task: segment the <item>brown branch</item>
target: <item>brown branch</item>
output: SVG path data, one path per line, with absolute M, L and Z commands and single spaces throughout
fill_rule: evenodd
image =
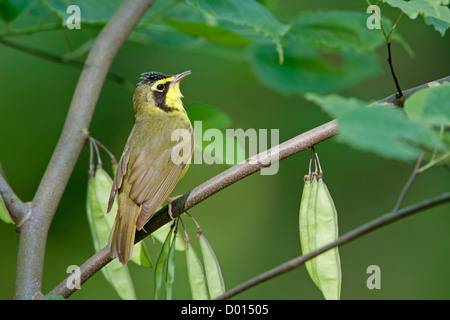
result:
M 60 138 L 33 200 L 31 208 L 31 216 L 22 227 L 18 254 L 15 295 L 15 299 L 31 299 L 41 297 L 41 289 L 46 241 L 49 227 L 68 181 L 88 135 L 88 130 L 101 89 L 113 59 L 136 25 L 152 3 L 152 0 L 125 0 L 98 36 L 90 51 L 78 82 Z
M 337 132 L 337 121 L 333 120 L 299 135 L 273 148 L 267 152 L 263 152 L 254 157 L 259 157 L 260 161 L 255 164 L 250 163 L 249 159 L 225 171 L 205 182 L 179 198 L 172 203 L 172 211 L 175 218 L 207 198 L 240 180 L 274 163 L 311 147 L 325 140 L 334 136 Z M 106 247 L 94 255 L 81 266 L 81 284 L 83 283 L 113 259 L 109 255 L 109 249 Z M 167 223 L 172 220 L 168 214 L 167 205 L 154 214 L 151 220 L 144 226 L 144 230 L 137 232 L 135 240 L 137 243 Z M 76 289 L 69 289 L 66 285 L 67 278 L 50 292 L 47 296 L 62 296 L 66 298 L 75 292 Z M 379 101 L 385 103 L 395 103 L 396 99 L 396 94 L 389 97 Z M 436 81 L 439 82 L 450 81 L 450 76 Z M 417 87 L 404 91 L 411 93 L 417 91 Z M 427 85 L 422 85 L 421 88 L 427 87 Z M 278 152 L 274 151 L 278 148 Z

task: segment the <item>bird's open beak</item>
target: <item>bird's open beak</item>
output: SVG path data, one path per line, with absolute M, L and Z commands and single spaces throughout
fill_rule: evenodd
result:
M 183 79 L 192 73 L 190 72 L 192 71 L 187 71 L 180 73 L 174 76 L 173 80 L 171 82 L 171 86 L 172 86 L 178 83 Z

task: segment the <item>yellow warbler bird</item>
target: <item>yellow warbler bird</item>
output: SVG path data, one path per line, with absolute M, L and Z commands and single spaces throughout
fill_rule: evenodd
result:
M 192 154 L 194 145 L 193 130 L 190 121 L 182 104 L 182 96 L 178 83 L 192 72 L 187 71 L 176 75 L 170 76 L 155 72 L 143 73 L 133 97 L 133 102 L 135 113 L 135 123 L 126 144 L 118 165 L 111 192 L 107 212 L 111 209 L 118 192 L 118 209 L 117 214 L 110 238 L 110 250 L 112 258 L 117 256 L 121 263 L 125 264 L 131 259 L 135 238 L 135 230 L 141 230 L 166 199 L 171 204 L 169 196 L 171 192 L 188 167 L 188 162 Z

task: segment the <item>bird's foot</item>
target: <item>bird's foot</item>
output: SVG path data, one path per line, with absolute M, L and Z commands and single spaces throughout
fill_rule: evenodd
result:
M 172 203 L 179 198 L 183 196 L 184 195 L 178 195 L 180 196 L 171 197 L 167 198 L 168 209 L 168 213 L 172 220 L 174 220 L 172 209 Z

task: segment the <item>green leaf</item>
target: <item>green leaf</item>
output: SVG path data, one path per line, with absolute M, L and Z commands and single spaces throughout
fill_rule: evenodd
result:
M 0 0 L 0 19 L 1 19 L 8 23 L 16 19 L 32 2 L 32 0 Z
M 199 37 L 203 37 L 208 41 L 213 43 L 217 43 L 225 45 L 241 46 L 250 44 L 252 41 L 242 36 L 238 33 L 228 30 L 222 28 L 217 26 L 210 26 L 203 23 L 192 22 L 188 21 L 173 21 L 168 19 L 164 21 L 174 27 L 178 31 L 182 33 L 186 34 L 195 38 Z
M 87 54 L 91 48 L 95 41 L 95 39 L 89 39 L 77 48 L 67 53 L 63 56 L 65 60 L 66 59 L 71 59 L 73 60 L 83 56 Z
M 133 252 L 130 260 L 140 266 L 151 268 L 153 268 L 153 263 L 150 256 L 146 245 L 145 242 L 142 241 L 137 243 L 134 246 Z
M 170 227 L 170 223 L 168 223 L 163 226 L 154 232 L 152 233 L 152 237 L 158 241 L 162 243 L 164 243 L 165 240 L 168 234 L 168 233 L 172 232 L 172 228 Z M 175 249 L 178 251 L 183 251 L 187 248 L 186 247 L 184 240 L 181 234 L 177 232 L 176 234 L 175 243 Z
M 0 195 L 0 220 L 5 222 L 6 223 L 14 223 L 6 207 L 2 197 Z
M 194 250 L 191 244 L 188 241 L 186 251 L 186 256 L 188 275 L 191 290 L 192 300 L 208 300 L 210 299 L 207 286 L 206 278 L 200 260 Z
M 422 15 L 424 18 L 426 24 L 433 25 L 435 29 L 444 37 L 446 31 L 450 26 L 450 9 L 448 8 L 449 0 L 412 0 L 408 1 L 400 0 L 382 0 L 386 3 L 393 7 L 399 8 L 412 19 L 416 19 L 418 15 Z
M 153 44 L 159 46 L 170 47 L 168 48 L 174 47 L 187 49 L 191 47 L 195 47 L 205 42 L 205 40 L 198 38 L 194 38 L 188 35 L 179 33 L 175 28 L 161 24 L 153 24 L 145 28 L 137 26 L 130 36 L 129 40 L 140 43 L 147 44 Z
M 200 244 L 206 276 L 209 294 L 211 299 L 213 299 L 221 295 L 225 292 L 225 286 L 220 267 L 219 263 L 216 257 L 212 248 L 207 240 L 202 233 L 198 238 Z
M 314 176 L 313 182 L 308 179 L 304 183 L 300 206 L 299 211 L 299 231 L 302 255 L 305 255 L 315 250 L 315 237 L 312 237 L 311 233 L 314 229 L 313 221 L 309 217 L 310 213 L 315 211 L 315 199 L 317 192 L 317 180 Z M 317 274 L 316 274 L 312 264 L 316 259 L 312 259 L 305 262 L 305 266 L 310 277 L 315 284 L 319 287 L 319 283 L 317 279 Z
M 218 108 L 211 106 L 196 103 L 186 106 L 186 110 L 190 119 L 193 124 L 195 120 L 196 121 L 202 121 L 202 131 L 212 128 L 222 130 L 226 128 L 231 124 L 231 120 L 228 114 L 222 110 Z
M 305 95 L 306 99 L 315 103 L 318 105 L 332 117 L 335 118 L 340 117 L 344 114 L 349 111 L 366 107 L 369 103 L 365 101 L 357 99 L 352 97 L 348 98 L 333 94 L 325 96 L 309 93 Z
M 224 129 L 230 126 L 231 120 L 228 114 L 217 108 L 200 104 L 190 104 L 186 109 L 190 119 L 194 126 L 194 136 L 195 140 L 194 151 L 194 160 L 201 156 L 204 162 L 208 164 L 216 163 L 221 164 L 234 165 L 244 160 L 246 154 L 242 143 L 246 141 L 240 141 L 226 132 L 233 129 L 227 129 L 224 133 Z
M 358 100 L 331 95 L 322 97 L 315 94 L 308 94 L 305 98 L 316 103 L 328 112 L 338 116 L 338 140 L 360 150 L 373 152 L 383 157 L 404 161 L 409 161 L 416 160 L 419 155 L 422 151 L 429 151 L 436 148 L 441 149 L 445 149 L 445 145 L 440 141 L 436 133 L 421 122 L 408 119 L 403 111 L 399 109 L 381 105 L 372 105 L 369 107 L 364 107 L 369 102 L 364 103 Z
M 64 300 L 66 299 L 62 296 L 48 296 L 44 298 L 46 299 L 44 300 Z
M 316 248 L 320 248 L 333 242 L 338 239 L 338 230 L 337 211 L 330 193 L 324 181 L 321 177 L 318 182 L 315 210 L 314 214 L 315 218 L 315 232 Z M 317 256 L 315 264 L 316 272 L 320 290 L 321 290 L 326 300 L 340 300 L 342 277 L 341 265 L 338 247 L 335 247 Z
M 431 126 L 442 126 L 440 125 L 450 126 L 450 83 L 446 82 L 438 86 L 434 86 L 418 91 L 406 100 L 404 108 L 410 118 L 425 122 Z
M 225 160 L 225 163 L 232 166 L 237 164 L 243 161 L 247 158 L 246 153 L 245 144 L 245 140 L 242 141 L 234 135 L 230 133 L 232 129 L 226 130 L 226 145 L 224 151 L 225 155 L 220 153 L 220 149 L 216 156 L 217 157 Z M 233 131 L 236 132 L 236 130 Z
M 227 129 L 225 133 L 217 129 L 212 128 L 200 135 L 202 131 L 197 131 L 193 132 L 196 133 L 194 137 L 195 141 L 193 159 L 194 163 L 217 164 L 225 164 L 231 166 L 238 164 L 246 159 L 246 151 L 243 145 L 246 141 L 241 141 L 235 133 L 236 131 L 232 134 L 233 129 Z M 203 160 L 199 162 L 198 158 Z
M 96 170 L 94 177 L 89 177 L 88 185 L 87 204 L 87 210 L 88 220 L 93 238 L 94 242 L 94 248 L 98 251 L 108 244 L 109 234 L 111 229 L 111 225 L 110 217 L 106 218 L 105 215 L 106 206 L 109 196 L 106 191 L 109 185 L 109 191 L 112 185 L 112 180 L 102 168 Z M 116 258 L 103 268 L 101 270 L 107 280 L 113 287 L 122 299 L 136 299 L 133 285 L 127 267 L 122 265 Z
M 283 65 L 278 64 L 277 57 L 273 52 L 270 47 L 261 45 L 251 47 L 251 67 L 261 83 L 274 90 L 286 95 L 291 94 L 301 94 L 308 92 L 326 93 L 343 89 L 352 85 L 365 78 L 378 74 L 378 64 L 374 55 L 370 53 L 365 54 L 348 51 L 319 50 L 319 49 L 310 45 L 303 44 L 296 42 L 292 42 L 290 46 L 285 48 L 285 60 Z
M 97 252 L 108 244 L 109 235 L 113 221 L 108 221 L 104 214 L 104 193 L 101 189 L 105 179 L 105 175 L 108 177 L 106 173 L 101 169 L 97 169 L 94 177 L 89 177 L 87 201 L 87 206 L 88 220 L 90 224 L 92 236 L 94 241 L 94 247 Z
M 176 21 L 206 22 L 205 19 L 206 18 L 198 8 L 189 4 L 184 0 L 156 0 L 144 16 L 141 21 L 143 26 L 148 26 L 156 22 L 166 19 L 170 19 Z
M 239 26 L 251 29 L 257 33 L 269 38 L 275 45 L 279 63 L 283 63 L 283 49 L 281 43 L 281 39 L 289 29 L 289 26 L 281 23 L 261 4 L 254 0 L 218 0 L 214 1 L 202 0 L 187 0 L 187 3 L 201 10 L 205 14 L 210 17 L 210 25 L 212 25 L 214 20 L 226 22 Z
M 128 270 L 127 266 L 122 265 L 118 260 L 119 259 L 114 259 L 106 266 L 102 268 L 102 271 L 108 281 L 113 287 L 116 291 L 120 298 L 126 300 L 136 300 L 136 295 L 134 289 L 133 283 Z
M 172 240 L 169 251 L 167 260 L 166 281 L 166 300 L 172 300 L 172 290 L 175 277 L 175 251 L 176 251 L 175 247 L 176 243 L 175 239 L 172 239 Z M 174 232 L 174 237 L 176 237 L 177 232 Z
M 303 13 L 291 23 L 292 27 L 290 33 L 294 34 L 298 40 L 311 45 L 327 48 L 344 50 L 348 49 L 361 52 L 370 51 L 383 44 L 385 40 L 382 33 L 370 30 L 366 27 L 367 15 L 363 12 L 342 11 L 332 10 L 334 11 L 314 12 L 307 12 Z
M 155 277 L 154 284 L 155 282 L 154 295 L 154 300 L 160 299 L 159 298 L 159 292 L 162 287 L 163 281 L 163 276 L 165 267 L 167 264 L 167 257 L 169 253 L 171 247 L 171 243 L 174 229 L 172 226 L 167 234 L 161 250 L 160 253 L 159 257 L 156 264 L 155 273 Z
M 77 5 L 80 9 L 80 17 L 82 22 L 94 24 L 104 24 L 110 19 L 122 2 L 121 0 L 98 0 L 94 1 L 90 0 L 40 0 L 51 10 L 59 15 L 63 21 L 64 26 L 68 18 L 73 13 L 67 13 L 67 8 L 71 5 Z

